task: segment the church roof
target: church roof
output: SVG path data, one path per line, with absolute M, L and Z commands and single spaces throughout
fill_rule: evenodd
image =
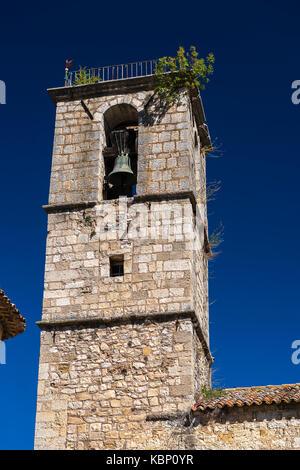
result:
M 271 385 L 254 387 L 238 388 L 219 390 L 215 392 L 217 396 L 213 397 L 214 393 L 213 391 L 209 394 L 211 395 L 210 399 L 203 399 L 192 406 L 192 411 L 199 411 L 220 409 L 226 407 L 230 407 L 238 406 L 236 407 L 267 404 L 274 404 L 296 402 L 300 402 L 300 383 L 295 384 Z
M 19 311 L 16 307 L 4 293 L 4 291 L 0 289 L 0 323 L 3 328 L 3 340 L 14 337 L 18 334 L 22 333 L 25 329 L 25 318 L 21 315 Z

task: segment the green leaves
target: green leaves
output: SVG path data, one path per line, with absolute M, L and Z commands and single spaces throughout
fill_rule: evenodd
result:
M 161 99 L 168 103 L 174 101 L 178 96 L 179 89 L 182 87 L 186 87 L 190 90 L 197 88 L 204 89 L 206 84 L 210 81 L 208 77 L 213 73 L 213 65 L 215 61 L 214 55 L 211 52 L 205 59 L 203 58 L 198 59 L 198 53 L 196 50 L 195 46 L 190 46 L 190 51 L 186 53 L 183 47 L 179 46 L 176 57 L 163 57 L 158 60 L 155 72 L 157 83 L 155 90 Z
M 204 400 L 213 400 L 225 394 L 225 392 L 223 389 L 219 388 L 211 389 L 204 386 L 201 390 L 202 396 Z
M 209 244 L 212 249 L 216 248 L 218 246 L 223 242 L 224 230 L 222 223 L 220 223 L 218 227 L 216 227 L 209 237 Z
M 74 83 L 74 85 L 79 85 L 96 83 L 101 81 L 101 79 L 100 78 L 95 76 L 96 75 L 91 75 L 91 72 L 88 70 L 86 70 L 86 67 L 81 67 L 80 65 L 79 71 L 75 72 Z

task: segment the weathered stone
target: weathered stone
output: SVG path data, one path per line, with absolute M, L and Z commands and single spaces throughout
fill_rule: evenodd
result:
M 35 449 L 146 449 L 259 448 L 299 448 L 299 416 L 292 407 L 289 416 L 282 411 L 261 417 L 256 411 L 232 410 L 228 421 L 221 416 L 208 423 L 201 423 L 201 416 L 190 426 L 185 425 L 196 396 L 203 386 L 209 387 L 211 359 L 209 347 L 207 254 L 204 250 L 204 228 L 207 224 L 206 208 L 201 196 L 205 182 L 205 158 L 199 133 L 201 108 L 196 114 L 188 93 L 181 92 L 181 104 L 172 104 L 160 119 L 153 103 L 144 109 L 147 92 L 141 79 L 140 88 L 121 89 L 114 95 L 111 88 L 108 94 L 100 92 L 88 97 L 88 106 L 94 118 L 91 122 L 83 109 L 78 95 L 58 102 L 49 201 L 43 313 L 41 325 L 41 346 L 35 445 Z M 137 197 L 118 200 L 103 200 L 104 171 L 103 151 L 107 144 L 103 113 L 113 106 L 131 105 L 139 114 L 137 153 Z M 196 238 L 191 230 L 195 221 L 195 213 L 200 214 L 201 223 Z M 116 259 L 123 268 L 114 277 L 112 268 Z M 126 121 L 123 107 L 110 112 Z M 77 93 L 85 94 L 85 87 L 79 87 Z M 143 225 L 137 223 L 138 216 L 144 221 Z

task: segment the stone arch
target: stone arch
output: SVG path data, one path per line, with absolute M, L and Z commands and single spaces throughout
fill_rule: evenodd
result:
M 121 103 L 108 107 L 107 109 L 103 114 L 103 121 L 104 129 L 106 137 L 107 145 L 109 146 L 111 145 L 110 138 L 110 134 L 113 130 L 122 128 L 130 126 L 138 126 L 138 112 L 136 108 L 132 104 L 126 103 Z
M 135 177 L 135 182 L 137 179 L 137 145 L 138 135 L 139 113 L 136 107 L 131 102 L 116 102 L 116 99 L 111 102 L 106 104 L 106 110 L 102 114 L 102 118 L 101 122 L 103 135 L 105 143 L 103 152 L 104 162 L 104 174 L 103 199 L 115 199 L 121 195 L 133 196 L 136 192 L 136 183 L 120 186 L 110 180 L 109 176 L 112 172 L 116 161 L 116 157 L 122 155 L 123 153 L 128 155 L 131 169 Z
M 139 114 L 144 108 L 144 103 L 143 101 L 145 97 L 144 93 L 140 93 L 141 97 L 139 99 L 138 95 L 130 95 L 116 96 L 109 99 L 106 98 L 106 101 L 100 104 L 96 110 L 93 118 L 97 121 L 102 121 L 102 118 L 108 109 L 116 105 L 126 104 L 130 105 L 135 108 Z

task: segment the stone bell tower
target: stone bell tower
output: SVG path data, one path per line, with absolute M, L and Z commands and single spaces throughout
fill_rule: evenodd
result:
M 207 259 L 209 255 L 207 236 L 205 157 L 204 147 L 210 143 L 200 96 L 182 88 L 179 101 L 166 108 L 155 95 L 153 76 L 135 76 L 85 85 L 69 86 L 47 90 L 56 107 L 56 118 L 49 202 L 44 208 L 48 215 L 48 228 L 42 320 L 38 324 L 41 330 L 41 341 L 35 443 L 35 449 L 125 449 L 148 448 L 144 431 L 149 420 L 156 416 L 176 414 L 188 411 L 201 387 L 210 385 L 210 368 L 212 360 L 209 349 Z M 121 148 L 128 156 L 133 179 L 126 185 L 112 185 L 110 174 L 119 167 L 115 165 Z

